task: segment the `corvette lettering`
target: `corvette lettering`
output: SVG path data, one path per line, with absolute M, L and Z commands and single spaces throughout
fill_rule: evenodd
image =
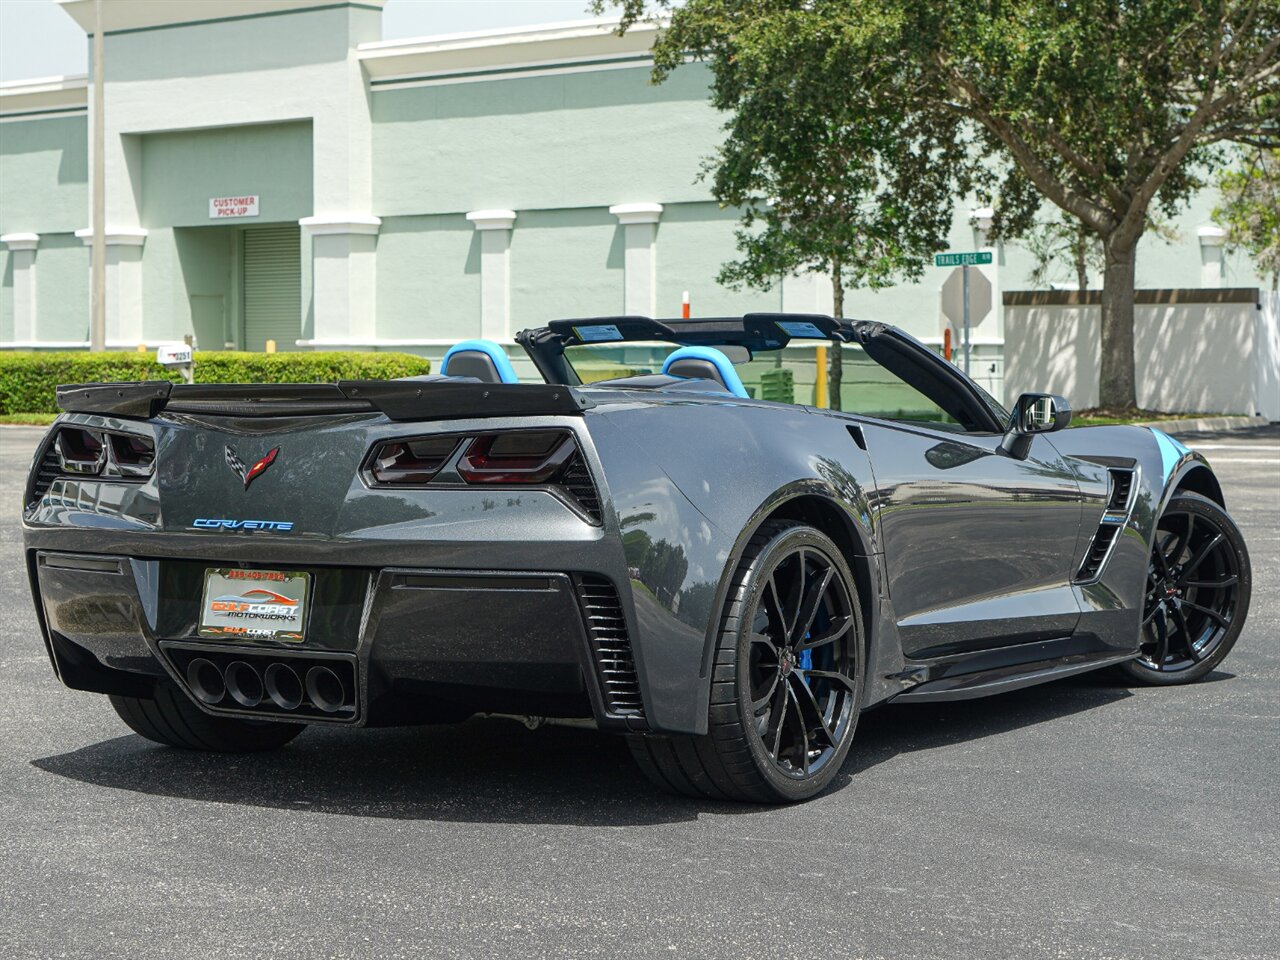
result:
M 250 520 L 207 518 L 198 518 L 193 521 L 193 527 L 201 529 L 234 530 L 267 530 L 279 532 L 287 532 L 292 530 L 294 522 L 266 520 Z

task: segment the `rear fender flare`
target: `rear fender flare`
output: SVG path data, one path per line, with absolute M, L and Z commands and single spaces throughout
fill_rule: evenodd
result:
M 705 682 L 706 695 L 710 695 L 711 663 L 723 623 L 725 604 L 730 586 L 748 543 L 764 523 L 784 510 L 787 505 L 806 498 L 821 501 L 840 515 L 853 553 L 844 557 L 854 571 L 864 611 L 865 644 L 871 649 L 879 610 L 879 559 L 874 550 L 874 537 L 869 513 L 860 517 L 841 500 L 833 486 L 820 480 L 807 479 L 793 482 L 775 491 L 757 507 L 733 544 L 720 576 L 712 610 L 714 615 L 708 625 L 705 637 L 700 676 Z M 866 575 L 859 576 L 860 566 Z

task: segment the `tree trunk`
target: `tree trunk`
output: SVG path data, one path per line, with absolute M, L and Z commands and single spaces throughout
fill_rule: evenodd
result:
M 832 341 L 830 348 L 828 379 L 828 403 L 830 409 L 841 410 L 842 358 L 841 344 Z M 833 309 L 834 318 L 838 320 L 843 318 L 844 302 L 844 291 L 840 261 L 834 261 L 832 265 Z
M 1134 325 L 1136 242 L 1119 241 L 1113 236 L 1104 239 L 1104 273 L 1101 300 L 1101 344 L 1100 405 L 1108 409 L 1125 410 L 1136 409 Z

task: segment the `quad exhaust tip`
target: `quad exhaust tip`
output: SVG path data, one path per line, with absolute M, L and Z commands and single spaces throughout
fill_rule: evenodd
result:
M 211 707 L 233 707 L 226 702 L 228 698 L 241 708 L 273 707 L 281 711 L 292 712 L 302 708 L 313 709 L 325 714 L 333 714 L 352 709 L 346 684 L 339 673 L 327 666 L 313 665 L 302 674 L 302 666 L 295 667 L 286 662 L 271 661 L 264 668 L 246 659 L 233 659 L 223 667 L 208 658 L 197 656 L 188 663 L 183 674 L 191 694 L 202 703 Z
M 301 705 L 304 691 L 303 684 L 296 671 L 286 664 L 276 662 L 269 665 L 265 670 L 264 683 L 267 695 L 276 706 L 284 710 L 294 710 Z
M 342 709 L 345 699 L 345 688 L 339 676 L 331 669 L 321 666 L 313 666 L 307 671 L 305 684 L 307 696 L 313 705 L 327 713 L 334 713 Z
M 186 679 L 189 687 L 194 695 L 203 702 L 210 705 L 216 704 L 223 699 L 227 691 L 222 671 L 212 662 L 202 657 L 190 661 L 186 671 Z
M 227 691 L 238 704 L 245 707 L 254 707 L 262 703 L 263 691 L 263 680 L 251 665 L 243 661 L 234 661 L 225 668 L 224 679 Z

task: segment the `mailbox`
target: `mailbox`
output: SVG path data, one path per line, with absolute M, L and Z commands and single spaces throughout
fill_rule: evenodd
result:
M 156 354 L 156 362 L 163 366 L 180 370 L 186 383 L 192 383 L 194 379 L 194 364 L 193 349 L 191 345 L 183 343 L 158 346 Z

